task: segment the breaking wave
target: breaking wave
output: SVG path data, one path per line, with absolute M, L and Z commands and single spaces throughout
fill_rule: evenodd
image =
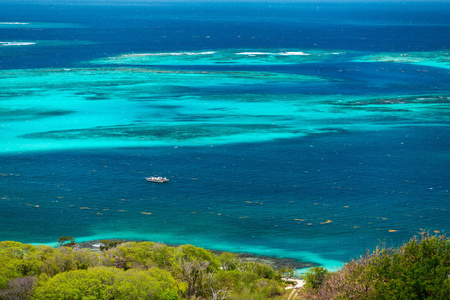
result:
M 292 56 L 305 56 L 310 55 L 310 54 L 303 52 L 242 52 L 238 53 L 235 54 L 239 55 L 247 55 L 251 56 L 256 55 L 273 55 Z
M 0 46 L 21 46 L 34 45 L 37 43 L 31 42 L 0 42 Z
M 0 25 L 27 25 L 30 23 L 20 22 L 0 22 Z
M 154 56 L 186 56 L 205 55 L 210 55 L 216 53 L 213 51 L 208 51 L 204 52 L 177 52 L 157 53 L 137 53 L 122 55 L 117 58 L 137 57 Z

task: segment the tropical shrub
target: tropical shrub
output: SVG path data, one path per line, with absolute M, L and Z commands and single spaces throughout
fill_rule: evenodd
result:
M 329 273 L 327 269 L 323 267 L 316 266 L 311 268 L 304 274 L 304 280 L 306 281 L 305 288 L 314 290 L 318 290 L 323 284 L 326 280 L 329 275 Z
M 301 294 L 308 299 L 450 299 L 450 240 L 443 236 L 432 236 L 424 234 L 420 237 L 415 237 L 397 249 L 380 246 L 376 250 L 346 264 L 343 269 L 328 276 L 325 281 L 316 280 L 317 270 L 313 270 L 306 277 L 307 284 Z
M 84 299 L 100 300 L 113 299 L 139 299 L 172 300 L 179 299 L 175 280 L 169 272 L 157 269 L 147 271 L 141 270 L 130 270 L 126 271 L 111 267 L 97 267 L 87 270 L 79 270 L 62 273 L 55 276 L 35 289 L 35 293 L 33 299 Z
M 373 278 L 374 297 L 388 298 L 393 299 L 450 299 L 450 241 L 443 237 L 430 236 L 426 235 L 421 238 L 414 238 L 398 249 L 384 249 L 378 250 L 371 260 L 367 276 Z
M 0 242 L 0 299 L 168 299 L 271 299 L 284 295 L 284 284 L 280 279 L 280 274 L 269 266 L 254 262 L 245 262 L 232 253 L 224 253 L 219 256 L 208 250 L 190 245 L 174 247 L 152 242 L 127 242 L 97 253 L 89 250 L 61 245 L 56 248 L 45 246 L 36 246 L 12 242 Z
M 33 290 L 35 285 L 36 279 L 37 278 L 29 276 L 27 277 L 21 277 L 12 279 L 8 281 L 6 289 L 0 290 L 0 299 L 9 300 L 30 299 L 33 294 Z

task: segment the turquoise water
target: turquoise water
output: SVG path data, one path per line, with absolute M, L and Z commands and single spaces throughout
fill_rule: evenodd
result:
M 378 245 L 380 240 L 394 246 L 421 232 L 446 233 L 449 229 L 449 138 L 450 92 L 448 19 L 443 16 L 448 5 L 438 3 L 424 7 L 419 4 L 388 5 L 362 4 L 352 6 L 303 4 L 222 4 L 220 11 L 213 3 L 179 5 L 95 6 L 36 5 L 22 11 L 14 4 L 5 5 L 0 17 L 0 157 L 1 239 L 55 245 L 59 236 L 72 235 L 79 241 L 109 238 L 143 239 L 174 244 L 188 243 L 207 248 L 290 258 L 334 268 Z M 159 185 L 146 182 L 144 176 L 166 175 L 171 182 Z M 375 7 L 382 14 L 368 16 L 365 12 Z
M 357 61 L 368 62 L 390 62 L 408 64 L 412 64 L 420 66 L 426 66 L 440 68 L 450 68 L 450 58 L 449 51 L 436 51 L 434 52 L 417 52 L 395 53 L 382 53 L 369 55 L 361 58 Z M 426 70 L 421 70 L 422 72 L 426 72 Z
M 4 152 L 44 149 L 107 147 L 121 146 L 198 145 L 268 141 L 280 138 L 292 138 L 321 133 L 331 133 L 343 130 L 378 130 L 400 125 L 404 126 L 424 123 L 447 123 L 449 97 L 445 94 L 423 95 L 398 95 L 354 95 L 332 94 L 318 95 L 301 93 L 302 90 L 328 90 L 339 89 L 350 84 L 348 79 L 323 76 L 295 74 L 268 70 L 186 70 L 179 66 L 221 64 L 226 61 L 230 64 L 268 66 L 283 64 L 297 64 L 296 58 L 301 51 L 277 52 L 248 52 L 244 55 L 237 51 L 176 53 L 164 54 L 164 58 L 159 63 L 170 69 L 144 68 L 161 54 L 123 56 L 95 61 L 90 67 L 55 69 L 4 70 L 0 72 L 4 121 L 2 135 L 5 142 L 0 149 Z M 446 63 L 441 53 L 434 55 L 427 53 L 427 59 L 446 69 Z M 428 70 L 414 69 L 409 72 L 419 77 Z M 306 64 L 324 59 L 321 55 L 302 62 Z M 388 87 L 390 83 L 379 83 L 375 90 Z M 101 66 L 112 60 L 117 66 Z M 384 67 L 376 66 L 374 72 L 382 72 Z M 389 119 L 397 119 L 396 123 L 383 121 Z

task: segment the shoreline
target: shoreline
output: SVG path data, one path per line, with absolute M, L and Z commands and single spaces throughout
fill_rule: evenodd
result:
M 246 262 L 251 262 L 253 261 L 266 264 L 276 269 L 286 268 L 290 268 L 295 271 L 295 270 L 309 268 L 315 266 L 316 264 L 309 262 L 302 262 L 292 258 L 279 258 L 270 256 L 253 254 L 249 253 L 239 253 L 227 251 L 215 250 L 203 248 L 217 255 L 224 253 L 230 253 L 235 254 L 239 258 Z M 81 249 L 87 249 L 93 251 L 99 252 L 100 251 L 98 246 L 101 242 L 101 240 L 89 240 L 91 241 L 77 242 L 76 245 Z M 154 241 L 140 240 L 114 239 L 101 239 L 103 240 L 116 241 L 120 241 L 121 243 L 132 242 L 152 242 Z M 167 244 L 159 242 L 153 242 L 158 243 L 168 246 L 173 247 L 177 247 L 182 245 L 171 244 Z M 293 275 L 294 278 L 299 276 Z

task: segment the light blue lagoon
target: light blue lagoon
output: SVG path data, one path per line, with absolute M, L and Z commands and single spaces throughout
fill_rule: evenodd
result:
M 189 4 L 95 6 L 34 4 L 19 12 L 18 4 L 6 4 L 0 14 L 0 149 L 0 239 L 54 245 L 60 236 L 74 236 L 79 242 L 110 238 L 149 240 L 173 244 L 187 243 L 212 249 L 288 258 L 335 268 L 384 242 L 394 246 L 422 232 L 447 233 L 450 229 L 449 217 L 450 121 L 450 76 L 448 66 L 449 22 L 441 6 L 418 4 L 315 4 L 285 3 L 273 4 L 249 3 L 216 5 L 203 3 Z M 171 180 L 166 184 L 151 184 L 144 179 L 149 176 L 166 176 Z

